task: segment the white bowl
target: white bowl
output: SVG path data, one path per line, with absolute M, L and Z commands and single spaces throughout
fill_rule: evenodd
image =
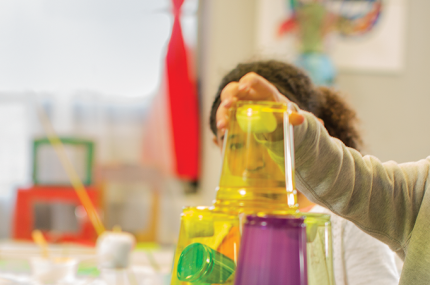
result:
M 78 261 L 77 259 L 67 258 L 54 258 L 32 257 L 30 261 L 32 276 L 34 280 L 43 284 L 58 284 L 69 283 L 75 280 L 76 276 Z

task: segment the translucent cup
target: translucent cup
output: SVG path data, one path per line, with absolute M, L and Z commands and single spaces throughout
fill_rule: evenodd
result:
M 261 217 L 254 215 L 247 217 L 243 230 L 242 243 L 239 255 L 238 265 L 236 273 L 235 285 L 259 285 L 263 284 L 278 285 L 307 285 L 306 238 L 306 229 L 303 218 L 297 218 L 290 216 L 267 216 Z
M 304 222 L 306 226 L 307 248 L 307 261 L 308 283 L 310 285 L 334 285 L 333 261 L 332 244 L 332 230 L 330 216 L 328 214 L 304 212 L 297 212 L 293 215 L 298 218 L 304 218 Z M 289 215 L 290 211 L 275 211 L 273 215 Z
M 238 101 L 229 111 L 229 126 L 224 136 L 223 147 L 223 160 L 220 181 L 217 189 L 215 207 L 226 212 L 239 213 L 243 212 L 250 214 L 262 211 L 266 213 L 276 210 L 285 210 L 289 208 L 293 211 L 297 209 L 297 201 L 295 189 L 287 188 L 285 171 L 286 161 L 284 157 L 284 131 L 289 129 L 288 121 L 284 119 L 288 111 L 288 106 L 282 103 L 261 101 L 257 102 L 249 101 Z M 287 174 L 289 185 L 294 179 L 291 174 L 291 163 L 288 164 Z M 288 157 L 287 162 L 291 162 L 293 157 Z
M 236 266 L 233 260 L 219 252 L 201 243 L 193 243 L 185 248 L 179 259 L 177 270 L 178 270 L 178 279 L 182 281 L 186 281 L 194 283 L 202 283 L 213 284 L 211 283 L 221 284 L 225 283 L 234 272 L 236 267 Z
M 331 226 L 330 215 L 318 213 L 298 213 L 297 215 L 303 216 L 305 220 L 307 235 L 307 241 L 308 285 L 334 285 L 333 263 L 332 244 L 332 230 Z
M 235 266 L 237 262 L 240 243 L 240 238 L 239 219 L 237 215 L 232 215 L 216 211 L 210 207 L 187 207 L 183 209 L 181 217 L 181 224 L 178 242 L 176 250 L 171 282 L 172 285 L 183 284 L 233 284 Z

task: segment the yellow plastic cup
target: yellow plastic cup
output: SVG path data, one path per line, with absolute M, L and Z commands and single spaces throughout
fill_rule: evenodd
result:
M 220 212 L 211 207 L 200 207 L 185 207 L 182 212 L 181 217 L 181 223 L 179 237 L 175 253 L 174 264 L 172 274 L 171 285 L 196 284 L 194 280 L 206 280 L 205 284 L 213 284 L 207 282 L 216 280 L 217 275 L 224 284 L 233 284 L 234 280 L 234 267 L 230 265 L 237 262 L 240 243 L 240 225 L 238 216 Z M 203 253 L 194 255 L 190 254 L 191 249 L 202 248 Z M 212 267 L 217 262 L 221 262 L 229 266 L 217 266 L 215 271 Z M 189 272 L 195 272 L 195 276 L 184 276 L 184 271 Z M 214 261 L 201 260 L 202 256 L 211 257 Z M 187 261 L 190 265 L 187 267 Z M 227 280 L 223 280 L 228 276 Z M 217 272 L 215 277 L 214 272 Z M 189 280 L 194 282 L 187 282 Z
M 290 208 L 288 204 L 288 196 L 286 190 L 284 147 L 284 116 L 288 110 L 288 106 L 284 103 L 259 101 L 260 102 L 246 101 L 239 101 L 229 112 L 229 126 L 224 136 L 223 149 L 223 161 L 220 182 L 217 189 L 215 207 L 225 212 L 254 214 L 260 211 L 267 213 L 273 211 L 290 209 L 293 213 L 297 208 Z M 275 153 L 275 149 L 280 151 Z M 297 201 L 295 195 L 293 199 Z

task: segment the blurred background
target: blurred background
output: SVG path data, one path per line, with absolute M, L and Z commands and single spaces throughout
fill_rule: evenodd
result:
M 430 102 L 428 79 L 430 40 L 424 29 L 430 25 L 430 2 L 423 0 L 356 0 L 296 1 L 274 0 L 219 0 L 213 1 L 185 0 L 180 10 L 175 5 L 182 1 L 162 0 L 89 1 L 19 0 L 1 0 L 0 5 L 0 239 L 24 239 L 31 228 L 37 227 L 51 233 L 50 241 L 92 239 L 84 229 L 88 219 L 77 201 L 64 197 L 71 188 L 67 177 L 49 143 L 38 113 L 45 113 L 63 142 L 70 158 L 91 195 L 107 228 L 117 225 L 134 234 L 140 240 L 174 245 L 178 233 L 181 208 L 187 205 L 211 205 L 219 179 L 221 160 L 220 150 L 213 144 L 208 122 L 211 104 L 221 77 L 240 62 L 273 58 L 301 64 L 311 75 L 326 74 L 324 78 L 313 77 L 314 82 L 341 90 L 360 118 L 366 153 L 374 155 L 383 161 L 407 162 L 425 158 L 429 153 L 430 134 L 426 133 Z

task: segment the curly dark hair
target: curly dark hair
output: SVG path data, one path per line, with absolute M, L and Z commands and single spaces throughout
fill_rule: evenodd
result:
M 293 65 L 279 61 L 273 60 L 267 61 L 259 61 L 239 64 L 222 79 L 212 105 L 210 116 L 210 126 L 213 133 L 217 135 L 216 120 L 216 113 L 221 102 L 220 96 L 223 89 L 228 83 L 235 81 L 239 81 L 241 77 L 250 72 L 255 72 L 269 81 L 285 96 L 291 101 L 297 104 L 303 110 L 309 111 L 324 122 L 324 125 L 330 135 L 339 139 L 347 146 L 359 150 L 362 145 L 362 140 L 356 125 L 358 121 L 354 110 L 350 108 L 346 102 L 337 91 L 331 88 L 323 87 L 315 87 L 304 71 Z

